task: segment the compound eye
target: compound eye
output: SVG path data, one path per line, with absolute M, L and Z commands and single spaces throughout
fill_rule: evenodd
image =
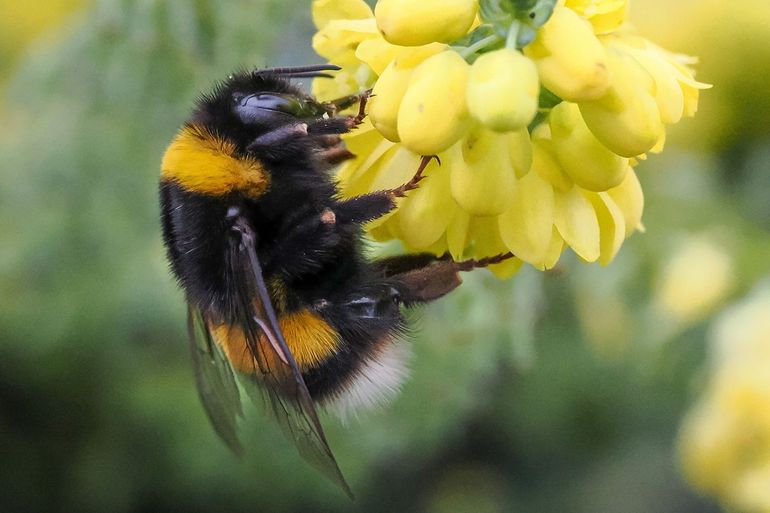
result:
M 249 95 L 245 95 L 241 93 L 235 93 L 233 96 L 234 110 L 243 122 L 248 124 L 257 123 L 262 120 L 273 119 L 277 117 L 290 116 L 297 116 L 302 113 L 303 107 L 299 100 L 289 96 L 265 93 L 258 93 Z
M 304 118 L 315 118 L 320 117 L 326 112 L 323 106 L 311 100 L 304 99 L 290 94 L 260 93 L 249 94 L 239 93 L 234 93 L 232 97 L 235 111 L 243 122 L 247 124 L 253 124 L 262 121 L 285 117 Z
M 245 99 L 244 106 L 252 108 L 281 112 L 289 114 L 294 114 L 297 107 L 299 106 L 297 102 L 284 97 L 271 94 L 259 94 L 250 96 Z

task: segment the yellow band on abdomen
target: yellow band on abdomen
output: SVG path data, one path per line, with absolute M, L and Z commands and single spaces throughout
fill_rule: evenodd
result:
M 336 352 L 339 344 L 339 335 L 328 323 L 307 309 L 284 315 L 279 318 L 279 324 L 289 349 L 301 370 L 305 371 L 317 366 Z M 220 325 L 211 327 L 211 332 L 215 341 L 223 350 L 234 369 L 246 373 L 252 373 L 260 367 L 250 351 L 242 329 L 238 326 Z M 260 355 L 265 355 L 265 363 L 269 369 L 285 369 L 286 367 L 281 361 L 266 338 L 262 334 L 258 341 Z

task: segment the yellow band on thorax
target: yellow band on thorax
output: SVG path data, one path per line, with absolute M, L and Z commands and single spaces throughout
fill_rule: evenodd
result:
M 242 192 L 254 198 L 259 197 L 267 188 L 269 181 L 268 173 L 255 157 L 237 157 L 234 143 L 213 134 L 203 127 L 196 125 L 188 125 L 181 129 L 165 152 L 161 166 L 161 178 L 178 184 L 187 191 L 216 196 L 221 196 L 233 192 Z

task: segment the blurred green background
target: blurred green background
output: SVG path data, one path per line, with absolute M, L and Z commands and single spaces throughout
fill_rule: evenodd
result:
M 692 490 L 681 473 L 676 442 L 683 417 L 708 383 L 710 329 L 724 307 L 748 295 L 770 271 L 770 83 L 770 42 L 767 1 L 705 2 L 682 0 L 674 8 L 662 0 L 636 0 L 632 17 L 644 34 L 672 49 L 701 56 L 700 79 L 717 85 L 702 95 L 701 112 L 671 135 L 666 152 L 641 164 L 638 173 L 646 192 L 645 233 L 633 236 L 610 267 L 586 266 L 567 256 L 555 271 L 544 274 L 526 268 L 509 282 L 498 282 L 482 271 L 469 276 L 460 291 L 415 315 L 413 377 L 393 404 L 344 426 L 330 417 L 325 424 L 338 460 L 359 499 L 354 504 L 301 460 L 276 427 L 257 411 L 248 414 L 252 451 L 242 462 L 234 459 L 210 428 L 196 394 L 185 337 L 183 297 L 167 271 L 159 234 L 156 189 L 161 154 L 197 95 L 234 68 L 319 62 L 310 49 L 310 3 L 273 0 L 50 0 L 37 5 L 0 0 L 0 359 L 0 512 L 273 511 L 626 513 L 722 511 L 715 500 Z

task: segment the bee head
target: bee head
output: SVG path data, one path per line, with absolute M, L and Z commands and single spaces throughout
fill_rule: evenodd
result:
M 328 112 L 327 107 L 290 82 L 291 78 L 327 76 L 319 71 L 339 68 L 332 66 L 324 65 L 299 68 L 273 68 L 233 74 L 216 88 L 213 93 L 202 97 L 193 116 L 192 122 L 202 124 L 233 141 L 241 147 L 258 136 L 288 124 L 294 124 L 299 120 L 307 120 L 320 118 Z

